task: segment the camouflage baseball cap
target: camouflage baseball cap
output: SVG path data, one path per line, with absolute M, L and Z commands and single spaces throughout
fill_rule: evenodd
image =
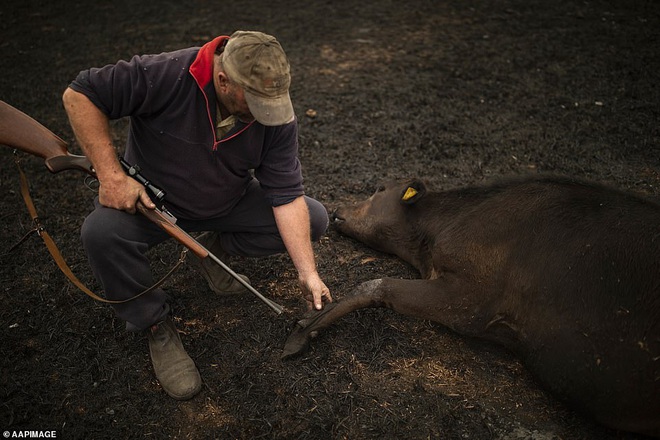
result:
M 289 87 L 291 82 L 289 62 L 285 53 L 279 42 L 272 36 L 257 31 L 237 31 L 231 35 L 223 52 L 222 61 L 224 69 L 230 79 L 236 82 L 244 89 L 246 102 L 252 114 L 259 123 L 270 126 L 281 125 L 292 121 L 294 117 L 294 112 L 289 93 Z

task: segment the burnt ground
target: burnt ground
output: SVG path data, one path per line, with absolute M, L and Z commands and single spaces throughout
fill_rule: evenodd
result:
M 213 2 L 186 0 L 154 2 L 8 0 L 0 8 L 0 98 L 33 116 L 70 143 L 72 152 L 79 153 L 61 105 L 60 94 L 80 70 L 127 58 L 136 53 L 152 53 L 196 45 L 237 29 L 259 29 L 277 36 L 288 52 L 294 70 L 292 92 L 300 124 L 301 154 L 308 192 L 329 208 L 366 197 L 384 179 L 419 176 L 439 190 L 511 175 L 551 172 L 583 177 L 654 196 L 660 195 L 660 3 L 649 0 L 605 1 L 471 0 L 289 1 Z M 280 317 L 251 296 L 216 297 L 188 264 L 165 284 L 174 297 L 177 326 L 204 379 L 204 390 L 190 402 L 177 402 L 164 395 L 153 375 L 144 337 L 126 333 L 110 309 L 78 292 L 57 269 L 39 238 L 32 237 L 10 254 L 3 253 L 32 227 L 21 200 L 11 150 L 0 149 L 0 299 L 0 429 L 60 429 L 61 438 L 108 438 L 455 439 L 633 439 L 638 437 L 603 428 L 564 407 L 541 389 L 513 356 L 496 346 L 456 335 L 439 325 L 401 316 L 384 309 L 365 310 L 346 317 L 318 338 L 306 354 L 288 362 L 279 357 L 292 322 L 304 312 L 294 272 L 288 256 L 232 260 L 233 270 L 249 275 L 256 288 L 288 308 Z M 77 233 L 94 196 L 77 173 L 48 174 L 36 158 L 23 160 L 40 216 L 76 274 L 95 290 L 99 289 L 87 266 Z M 411 278 L 419 274 L 396 258 L 373 251 L 331 230 L 316 247 L 320 272 L 338 300 L 359 282 L 384 276 Z M 162 274 L 177 260 L 179 247 L 169 243 L 152 251 L 155 271 Z M 114 124 L 118 146 L 125 137 L 126 122 Z

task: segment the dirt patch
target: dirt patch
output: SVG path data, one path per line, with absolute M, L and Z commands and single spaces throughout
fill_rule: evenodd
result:
M 299 2 L 140 2 L 41 2 L 30 0 L 4 5 L 0 13 L 1 99 L 21 109 L 73 144 L 73 138 L 60 102 L 61 93 L 80 70 L 136 55 L 193 46 L 237 29 L 258 29 L 276 35 L 289 54 L 293 69 L 292 93 L 300 124 L 301 155 L 308 192 L 332 210 L 337 204 L 365 197 L 384 179 L 415 176 L 425 178 L 434 189 L 450 188 L 506 175 L 553 172 L 584 177 L 655 196 L 660 195 L 660 4 L 648 1 L 459 1 Z M 59 429 L 64 438 L 371 438 L 632 439 L 636 436 L 607 430 L 574 413 L 543 392 L 516 359 L 496 346 L 458 336 L 435 324 L 399 316 L 387 310 L 364 310 L 349 316 L 323 334 L 303 357 L 284 363 L 278 358 L 292 322 L 303 312 L 294 272 L 288 256 L 230 262 L 235 271 L 249 275 L 256 288 L 287 307 L 287 313 L 279 318 L 252 296 L 216 297 L 189 265 L 167 282 L 185 344 L 198 365 L 205 385 L 199 396 L 188 402 L 175 402 L 163 393 L 152 373 L 144 337 L 126 333 L 109 308 L 84 297 L 58 271 L 38 238 L 32 237 L 12 253 L 0 256 L 0 357 L 0 429 Z M 43 222 L 59 244 L 69 264 L 84 282 L 97 289 L 80 246 L 79 229 L 94 196 L 77 174 L 48 175 L 36 159 L 25 158 L 24 163 Z M 377 253 L 331 230 L 316 247 L 321 275 L 339 300 L 359 282 L 384 276 L 415 278 L 419 274 L 396 258 Z M 0 149 L 0 237 L 5 251 L 32 227 L 20 197 L 11 150 Z M 169 243 L 153 251 L 154 270 L 163 274 L 178 258 L 178 247 Z M 126 122 L 113 125 L 119 144 L 124 139 Z

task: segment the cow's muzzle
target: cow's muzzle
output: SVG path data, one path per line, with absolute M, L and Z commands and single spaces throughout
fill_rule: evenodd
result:
M 341 223 L 345 220 L 344 219 L 340 214 L 336 208 L 331 214 L 330 217 L 333 223 Z

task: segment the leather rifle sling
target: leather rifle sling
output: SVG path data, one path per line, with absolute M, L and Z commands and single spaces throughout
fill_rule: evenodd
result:
M 54 241 L 45 229 L 41 223 L 31 196 L 29 190 L 29 185 L 26 177 L 19 163 L 20 159 L 15 154 L 15 160 L 20 176 L 20 189 L 27 208 L 35 226 L 34 230 L 43 240 L 47 248 L 55 262 L 64 275 L 76 286 L 83 292 L 95 300 L 105 303 L 112 304 L 120 304 L 132 301 L 148 293 L 161 286 L 168 277 L 184 262 L 187 251 L 188 250 L 184 248 L 177 263 L 157 282 L 152 286 L 132 297 L 125 300 L 109 300 L 99 296 L 85 286 L 75 275 L 67 264 Z

